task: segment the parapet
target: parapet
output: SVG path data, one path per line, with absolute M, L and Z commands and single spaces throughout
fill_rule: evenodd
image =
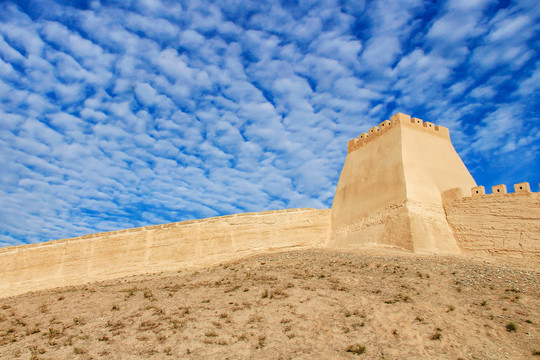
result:
M 349 153 L 361 147 L 393 127 L 402 124 L 406 126 L 416 127 L 430 133 L 450 139 L 449 138 L 449 132 L 448 128 L 434 124 L 430 122 L 425 122 L 418 118 L 412 118 L 408 115 L 401 113 L 397 113 L 390 118 L 390 120 L 386 120 L 371 128 L 366 132 L 362 133 L 358 138 L 352 139 L 348 142 L 348 153 Z
M 456 199 L 463 198 L 475 198 L 495 196 L 503 196 L 505 195 L 514 196 L 514 194 L 531 194 L 535 192 L 531 191 L 529 182 L 523 182 L 514 184 L 514 193 L 508 193 L 507 188 L 505 184 L 501 184 L 492 186 L 492 193 L 486 195 L 485 186 L 478 186 L 471 188 L 471 196 L 467 196 L 462 193 L 460 188 L 453 188 L 442 193 L 442 195 L 444 202 L 452 201 Z M 539 186 L 540 189 L 540 183 Z

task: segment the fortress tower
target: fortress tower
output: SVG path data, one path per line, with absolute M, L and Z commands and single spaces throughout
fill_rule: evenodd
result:
M 331 211 L 331 233 L 327 244 L 332 247 L 345 247 L 364 246 L 370 244 L 383 244 L 396 246 L 416 252 L 443 253 L 459 253 L 460 251 L 447 220 L 443 204 L 443 192 L 452 189 L 459 192 L 457 188 L 461 189 L 461 195 L 471 195 L 471 188 L 477 185 L 451 143 L 448 129 L 399 113 L 348 143 L 348 154 L 339 179 Z

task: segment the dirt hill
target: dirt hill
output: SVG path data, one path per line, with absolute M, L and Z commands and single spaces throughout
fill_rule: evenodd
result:
M 132 359 L 137 358 L 160 359 L 262 359 L 517 359 L 540 358 L 540 305 L 539 264 L 513 260 L 415 255 L 398 251 L 378 250 L 343 252 L 332 250 L 305 250 L 260 255 L 210 268 L 132 277 L 74 287 L 56 289 L 0 299 L 0 358 L 41 359 Z

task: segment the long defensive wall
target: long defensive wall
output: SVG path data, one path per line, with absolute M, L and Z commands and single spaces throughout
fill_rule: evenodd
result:
M 498 255 L 540 259 L 540 194 L 531 192 L 528 183 L 516 184 L 515 193 L 507 194 L 505 185 L 493 186 L 493 194 L 486 195 L 483 187 L 478 187 L 452 145 L 448 129 L 399 113 L 348 143 L 348 154 L 342 170 L 331 209 L 295 209 L 242 214 L 94 234 L 37 244 L 0 248 L 0 297 L 11 296 L 30 291 L 85 283 L 139 274 L 173 270 L 196 266 L 206 266 L 263 252 L 319 247 L 344 248 L 359 248 L 369 246 L 392 246 L 418 253 Z

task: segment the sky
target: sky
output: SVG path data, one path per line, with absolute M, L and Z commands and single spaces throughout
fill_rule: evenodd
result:
M 303 207 L 330 208 L 349 141 L 399 111 L 450 128 L 452 142 L 478 184 L 487 187 L 529 181 L 533 191 L 538 191 L 540 160 L 540 40 L 540 4 L 537 0 L 503 1 L 477 0 L 433 1 L 410 0 L 360 1 L 266 1 L 260 0 L 184 1 L 152 0 L 80 1 L 31 0 L 27 1 L 0 1 L 0 246 L 27 244 L 98 232 L 246 212 Z

